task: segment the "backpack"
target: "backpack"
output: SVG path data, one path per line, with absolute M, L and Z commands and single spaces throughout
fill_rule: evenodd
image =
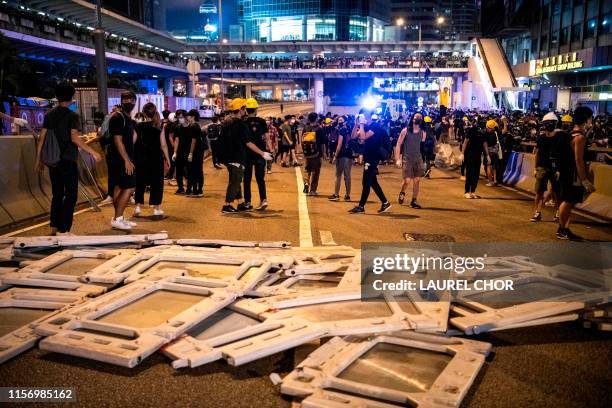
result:
M 318 157 L 319 153 L 319 147 L 317 143 L 316 132 L 314 131 L 304 132 L 302 146 L 304 157 L 309 158 L 313 158 Z
M 46 130 L 47 131 L 43 146 L 41 152 L 41 159 L 42 163 L 49 167 L 55 167 L 60 161 L 63 150 L 55 133 L 54 127 Z M 60 121 L 65 121 L 69 114 L 66 114 Z
M 229 157 L 229 149 L 231 148 L 230 144 L 229 125 L 223 125 L 225 126 L 220 126 L 219 133 L 215 147 L 214 151 L 220 163 L 228 165 L 227 161 Z
M 111 135 L 109 127 L 111 119 L 116 112 L 113 112 L 105 116 L 101 126 L 99 141 L 102 148 L 106 148 L 108 146 L 112 144 L 113 136 L 115 135 Z M 123 120 L 125 127 L 125 118 L 123 114 L 120 114 Z
M 212 142 L 217 141 L 220 135 L 221 131 L 221 126 L 218 124 L 210 124 L 207 128 L 207 134 L 208 140 Z

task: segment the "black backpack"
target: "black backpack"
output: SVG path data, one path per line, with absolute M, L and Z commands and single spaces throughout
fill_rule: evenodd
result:
M 210 124 L 207 128 L 207 134 L 209 142 L 213 142 L 217 141 L 220 136 L 221 131 L 221 127 L 219 124 L 213 123 L 215 124 Z

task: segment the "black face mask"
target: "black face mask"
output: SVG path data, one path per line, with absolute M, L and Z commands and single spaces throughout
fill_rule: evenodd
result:
M 421 125 L 422 121 L 421 119 L 415 119 L 414 122 L 415 124 L 420 125 Z
M 135 105 L 134 103 L 122 103 L 121 105 L 124 112 L 128 114 L 134 109 Z

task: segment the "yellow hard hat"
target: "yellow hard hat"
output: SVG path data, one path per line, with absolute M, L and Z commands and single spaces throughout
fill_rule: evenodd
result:
M 464 121 L 468 121 L 469 120 L 467 116 L 464 116 L 463 119 Z
M 246 105 L 246 101 L 244 99 L 240 98 L 234 98 L 229 102 L 228 106 L 228 110 L 230 111 L 234 111 L 239 110 Z
M 493 129 L 497 127 L 498 126 L 496 121 L 492 119 L 491 119 L 486 122 L 486 127 L 489 129 Z
M 257 109 L 258 107 L 258 102 L 253 98 L 250 98 L 246 99 L 246 108 L 249 109 Z
M 568 114 L 564 114 L 566 115 L 562 116 L 561 121 L 564 122 L 572 122 L 573 120 L 573 118 Z
M 326 123 L 328 124 L 332 122 L 332 119 L 330 118 L 326 118 L 325 120 L 325 124 Z
M 426 123 L 430 123 L 432 120 L 430 116 L 425 116 L 424 121 Z

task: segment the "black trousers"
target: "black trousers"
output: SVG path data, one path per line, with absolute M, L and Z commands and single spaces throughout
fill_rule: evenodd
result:
M 244 173 L 244 169 L 241 167 L 237 167 L 231 164 L 227 164 L 226 167 L 228 171 L 228 183 L 226 193 L 226 202 L 231 203 L 242 198 L 241 185 L 243 179 Z
M 164 175 L 163 158 L 161 154 L 157 157 L 148 157 L 144 160 L 137 161 L 135 173 L 136 177 L 135 200 L 136 204 L 144 204 L 144 195 L 146 186 L 150 186 L 149 205 L 161 205 L 163 197 Z
M 251 157 L 247 157 L 244 175 L 244 201 L 250 203 L 252 198 L 251 189 L 251 185 L 253 173 L 253 168 L 255 171 L 255 177 L 258 188 L 260 201 L 267 200 L 265 180 L 266 161 L 260 157 L 255 158 Z
M 377 179 L 377 164 L 366 163 L 363 174 L 362 185 L 362 192 L 360 201 L 358 206 L 364 207 L 367 202 L 371 189 L 373 189 L 379 200 L 383 203 L 387 202 L 385 195 Z
M 187 189 L 192 191 L 194 193 L 201 193 L 203 190 L 204 177 L 203 164 L 203 152 L 198 153 L 194 153 L 191 164 L 189 162 L 188 177 L 188 182 Z
M 177 185 L 178 189 L 184 189 L 184 180 L 187 181 L 189 172 L 188 171 L 188 165 L 187 156 L 179 153 L 177 156 L 175 163 L 176 169 L 176 177 Z
M 111 157 L 107 150 L 105 155 L 105 159 L 107 167 L 107 195 L 111 197 L 113 197 L 114 192 L 116 183 L 113 176 L 112 177 L 113 172 L 110 170 L 112 165 Z
M 219 145 L 217 140 L 210 140 L 210 143 L 211 153 L 213 165 L 221 165 L 220 161 L 218 151 L 219 153 Z
M 76 204 L 78 192 L 78 170 L 76 162 L 66 160 L 62 160 L 54 167 L 49 169 L 50 178 L 52 186 L 52 195 L 50 217 L 50 226 L 57 229 L 61 233 L 70 231 L 72 225 L 74 209 Z
M 465 193 L 474 193 L 477 187 L 480 174 L 481 160 L 477 160 L 466 158 L 464 162 L 466 166 L 466 170 Z

